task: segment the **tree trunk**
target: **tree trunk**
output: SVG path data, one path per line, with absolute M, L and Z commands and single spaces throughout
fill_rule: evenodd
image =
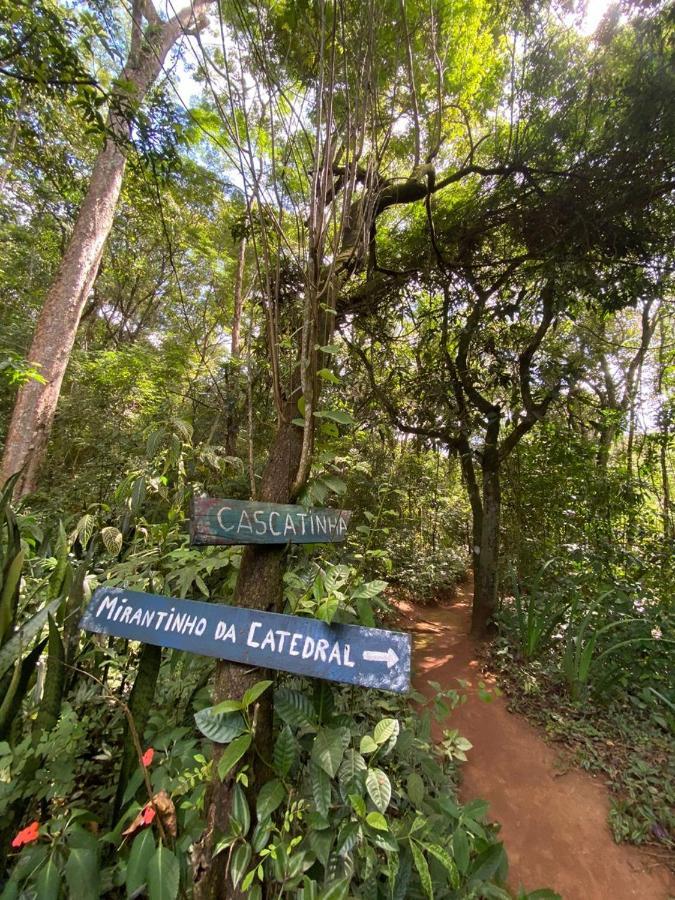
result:
M 460 463 L 463 478 L 470 504 L 472 516 L 471 551 L 472 571 L 475 583 L 477 583 L 478 576 L 483 515 L 483 508 L 470 446 L 468 440 L 463 440 L 459 449 Z
M 216 839 L 228 830 L 231 809 L 232 777 L 220 782 L 216 775 L 210 785 L 206 800 L 207 826 L 194 858 L 195 900 L 238 900 L 246 895 L 232 886 L 227 873 L 227 853 L 212 856 Z M 280 611 L 282 603 L 285 547 L 250 545 L 244 549 L 232 605 L 266 611 Z M 303 430 L 289 423 L 297 413 L 297 399 L 287 402 L 284 421 L 279 425 L 262 480 L 259 498 L 265 502 L 288 503 L 292 498 L 292 488 L 300 463 L 303 438 Z M 220 660 L 216 669 L 215 696 L 219 699 L 241 697 L 246 690 L 269 675 L 266 671 Z M 261 696 L 255 715 L 255 746 L 265 755 L 269 754 L 273 743 L 271 694 Z M 261 786 L 270 776 L 270 770 L 252 750 L 250 757 L 251 771 L 248 793 L 254 799 Z M 215 766 L 223 749 L 215 744 Z
M 19 498 L 35 490 L 50 434 L 63 379 L 75 340 L 82 310 L 95 279 L 104 245 L 111 228 L 115 209 L 120 191 L 125 164 L 124 154 L 114 140 L 108 138 L 95 163 L 89 187 L 64 256 L 39 317 L 28 356 L 29 363 L 37 368 L 45 382 L 28 381 L 19 390 L 8 430 L 0 475 L 0 484 L 22 469 L 14 495 Z
M 489 417 L 482 460 L 482 518 L 472 614 L 471 633 L 480 637 L 486 634 L 497 606 L 500 516 L 501 508 L 500 461 L 498 443 L 500 417 L 498 412 L 494 412 Z
M 17 396 L 6 439 L 0 474 L 0 485 L 16 472 L 22 472 L 15 487 L 15 497 L 20 498 L 35 490 L 46 451 L 63 379 L 72 351 L 83 310 L 97 274 L 106 241 L 111 229 L 122 182 L 134 107 L 141 103 L 158 76 L 169 51 L 178 38 L 189 25 L 203 26 L 204 9 L 211 0 L 197 0 L 167 22 L 162 22 L 149 4 L 134 3 L 134 21 L 129 59 L 120 77 L 124 89 L 114 92 L 108 122 L 109 133 L 94 165 L 88 189 L 62 260 L 39 316 L 28 356 L 29 363 L 39 370 L 44 382 L 30 381 L 22 386 Z M 143 37 L 141 30 L 141 10 L 148 14 L 149 24 Z

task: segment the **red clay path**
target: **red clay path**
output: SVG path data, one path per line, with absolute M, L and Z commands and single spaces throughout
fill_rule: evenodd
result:
M 545 742 L 537 730 L 522 718 L 508 711 L 505 699 L 500 696 L 488 703 L 479 698 L 476 688 L 480 680 L 490 687 L 490 679 L 480 674 L 480 665 L 469 633 L 471 586 L 461 589 L 452 604 L 420 608 L 407 603 L 397 604 L 414 636 L 415 685 L 422 693 L 431 693 L 427 680 L 439 682 L 442 686 L 459 688 L 457 678 L 469 682 L 466 701 L 452 713 L 444 727 L 458 728 L 474 745 L 463 768 L 461 796 L 466 801 L 480 796 L 490 803 L 490 818 L 499 822 L 510 864 L 509 885 L 515 890 L 548 887 L 558 892 L 564 900 L 667 900 L 675 896 L 675 879 L 667 869 L 641 848 L 615 844 L 606 821 L 610 804 L 607 788 L 588 773 L 573 769 L 562 775 L 556 768 L 556 750 Z

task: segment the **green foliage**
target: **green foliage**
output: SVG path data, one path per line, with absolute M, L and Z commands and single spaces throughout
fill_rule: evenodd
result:
M 463 808 L 455 801 L 451 754 L 435 749 L 430 738 L 432 710 L 419 694 L 414 699 L 422 708 L 412 711 L 407 700 L 355 695 L 351 688 L 323 685 L 321 695 L 309 700 L 307 682 L 292 680 L 275 692 L 275 711 L 280 719 L 272 757 L 276 778 L 267 782 L 257 796 L 254 823 L 234 810 L 231 831 L 219 840 L 219 851 L 228 850 L 231 877 L 247 891 L 260 883 L 305 891 L 307 896 L 343 896 L 369 891 L 368 896 L 416 896 L 432 892 L 459 891 L 461 896 L 479 896 L 482 889 L 506 877 L 506 860 L 492 828 L 483 823 L 486 806 L 480 803 Z M 459 700 L 456 692 L 440 692 L 432 703 L 436 714 L 443 716 Z M 225 750 L 228 774 L 241 749 L 238 742 L 250 743 L 250 735 L 235 738 Z M 236 784 L 240 805 L 245 795 Z

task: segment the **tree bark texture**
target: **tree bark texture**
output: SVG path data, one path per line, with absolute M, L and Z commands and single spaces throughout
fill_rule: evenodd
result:
M 166 23 L 161 21 L 149 3 L 134 3 L 134 22 L 130 55 L 120 78 L 121 87 L 113 93 L 105 143 L 95 162 L 88 188 L 63 257 L 40 313 L 28 355 L 28 362 L 38 370 L 45 382 L 31 380 L 22 386 L 17 396 L 6 439 L 0 474 L 0 485 L 16 472 L 21 472 L 15 490 L 15 497 L 20 498 L 36 489 L 53 423 L 62 383 L 74 344 L 83 310 L 97 274 L 107 238 L 110 232 L 122 184 L 134 107 L 140 104 L 159 75 L 169 50 L 187 27 L 202 27 L 205 8 L 211 0 L 197 0 Z M 140 29 L 142 15 L 147 16 L 149 23 L 142 37 Z

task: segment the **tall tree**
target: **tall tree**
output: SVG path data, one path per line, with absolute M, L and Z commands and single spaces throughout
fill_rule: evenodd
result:
M 98 271 L 105 244 L 111 229 L 122 182 L 135 114 L 159 75 L 169 52 L 183 34 L 198 31 L 206 25 L 206 9 L 213 0 L 195 0 L 167 21 L 162 20 L 150 0 L 134 0 L 130 47 L 126 63 L 112 90 L 104 144 L 94 164 L 88 188 L 63 257 L 38 319 L 28 356 L 29 363 L 40 372 L 41 378 L 28 381 L 19 390 L 7 434 L 0 473 L 0 483 L 20 472 L 15 491 L 17 497 L 23 496 L 35 489 L 46 450 L 64 376 L 75 340 L 81 316 Z

